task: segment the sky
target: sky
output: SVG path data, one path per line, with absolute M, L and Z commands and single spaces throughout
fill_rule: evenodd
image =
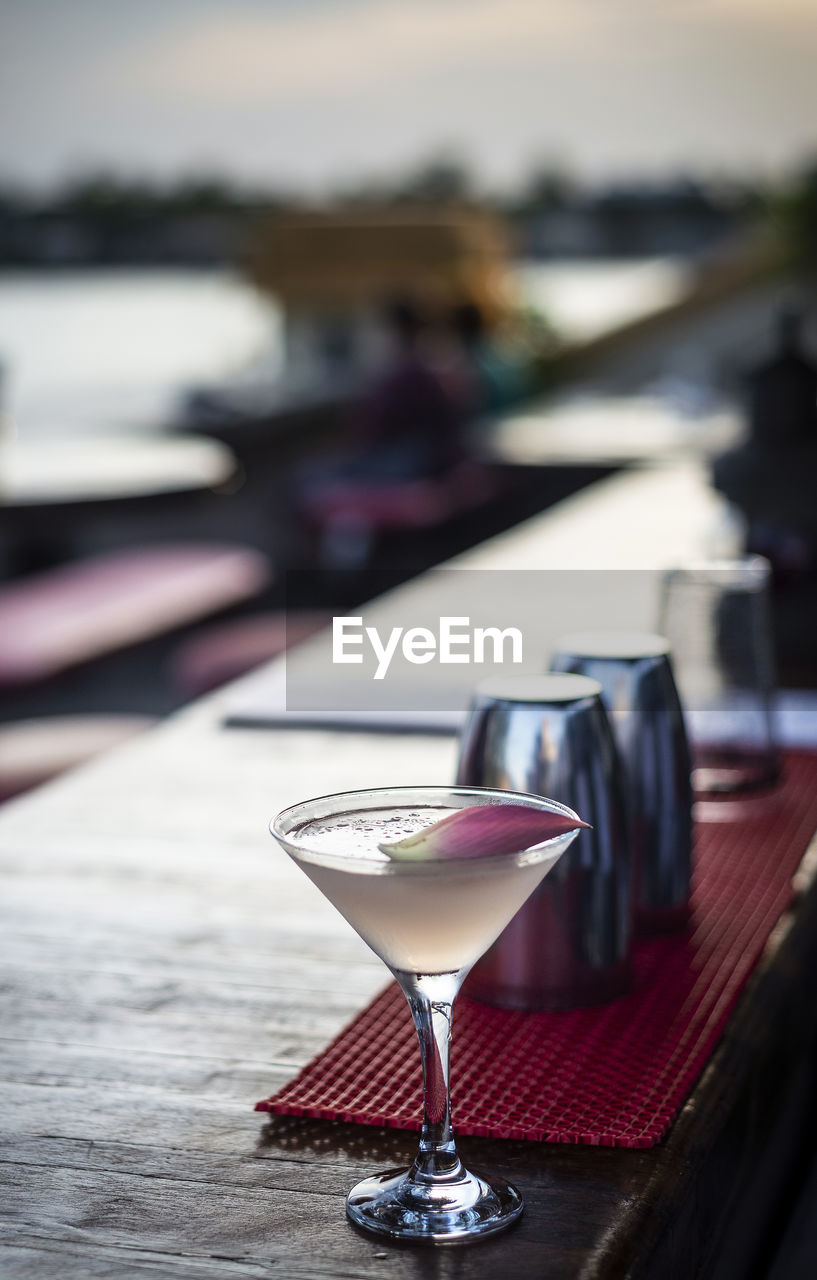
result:
M 252 183 L 320 192 L 402 173 L 437 155 L 460 155 L 489 188 L 513 187 L 534 164 L 555 164 L 587 182 L 663 177 L 680 172 L 771 175 L 817 154 L 817 0 L 0 0 L 0 179 L 43 185 L 102 169 L 165 180 L 209 172 Z

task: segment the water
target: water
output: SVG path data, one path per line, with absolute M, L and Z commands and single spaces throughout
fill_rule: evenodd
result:
M 161 428 L 176 416 L 182 394 L 189 388 L 262 373 L 268 381 L 280 376 L 283 366 L 282 313 L 280 306 L 235 273 L 225 270 L 148 269 L 97 270 L 52 273 L 18 272 L 0 275 L 0 361 L 6 366 L 5 410 L 24 438 Z M 535 309 L 541 309 L 566 339 L 581 340 L 670 302 L 682 292 L 687 275 L 685 266 L 665 260 L 641 262 L 569 262 L 513 264 L 510 275 L 520 297 Z
M 274 376 L 282 364 L 281 308 L 229 271 L 154 270 L 80 271 L 54 274 L 21 272 L 0 276 L 0 359 L 5 367 L 4 409 L 23 438 L 159 428 L 175 415 L 180 395 L 190 385 L 215 382 L 263 363 Z
M 521 263 L 514 267 L 513 276 L 520 295 L 532 309 L 542 311 L 564 339 L 570 342 L 591 341 L 606 332 L 664 308 L 680 299 L 688 286 L 690 275 L 689 266 L 683 259 L 656 258 L 641 260 L 574 260 Z

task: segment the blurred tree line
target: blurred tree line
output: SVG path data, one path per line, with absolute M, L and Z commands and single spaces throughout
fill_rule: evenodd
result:
M 772 213 L 777 230 L 793 264 L 810 272 L 817 270 L 817 160 L 814 160 L 802 170 L 795 180 L 776 193 L 771 203 Z
M 662 183 L 609 184 L 594 190 L 575 181 L 564 167 L 546 161 L 533 166 L 513 191 L 493 192 L 482 187 L 457 154 L 440 154 L 401 176 L 354 181 L 321 204 L 339 211 L 363 206 L 476 205 L 502 215 L 514 233 L 517 251 L 527 257 L 616 256 L 706 252 L 758 222 L 773 224 L 795 256 L 817 260 L 817 161 L 789 182 L 773 188 L 750 182 L 680 178 Z M 0 181 L 0 266 L 49 266 L 99 264 L 216 264 L 236 261 L 259 218 L 290 216 L 319 203 L 295 191 L 237 184 L 215 174 L 189 177 L 172 184 L 121 178 L 110 172 L 80 177 L 44 195 Z

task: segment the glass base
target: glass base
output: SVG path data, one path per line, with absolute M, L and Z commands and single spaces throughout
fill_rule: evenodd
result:
M 433 1244 L 464 1243 L 505 1230 L 519 1218 L 523 1210 L 522 1196 L 514 1186 L 497 1177 L 488 1178 L 462 1170 L 458 1177 L 419 1181 L 414 1169 L 396 1169 L 366 1179 L 351 1189 L 346 1202 L 347 1215 L 354 1224 L 370 1232 L 396 1240 Z

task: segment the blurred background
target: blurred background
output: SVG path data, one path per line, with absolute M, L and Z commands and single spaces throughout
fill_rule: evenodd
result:
M 6 793 L 146 723 L 285 648 L 328 617 L 633 464 L 688 457 L 702 459 L 733 506 L 745 547 L 769 555 L 783 596 L 777 629 L 784 681 L 815 683 L 810 633 L 817 463 L 817 393 L 814 274 L 817 252 L 817 13 L 811 0 L 364 0 L 160 0 L 117 6 L 98 0 L 0 1 L 0 713 L 16 755 Z

